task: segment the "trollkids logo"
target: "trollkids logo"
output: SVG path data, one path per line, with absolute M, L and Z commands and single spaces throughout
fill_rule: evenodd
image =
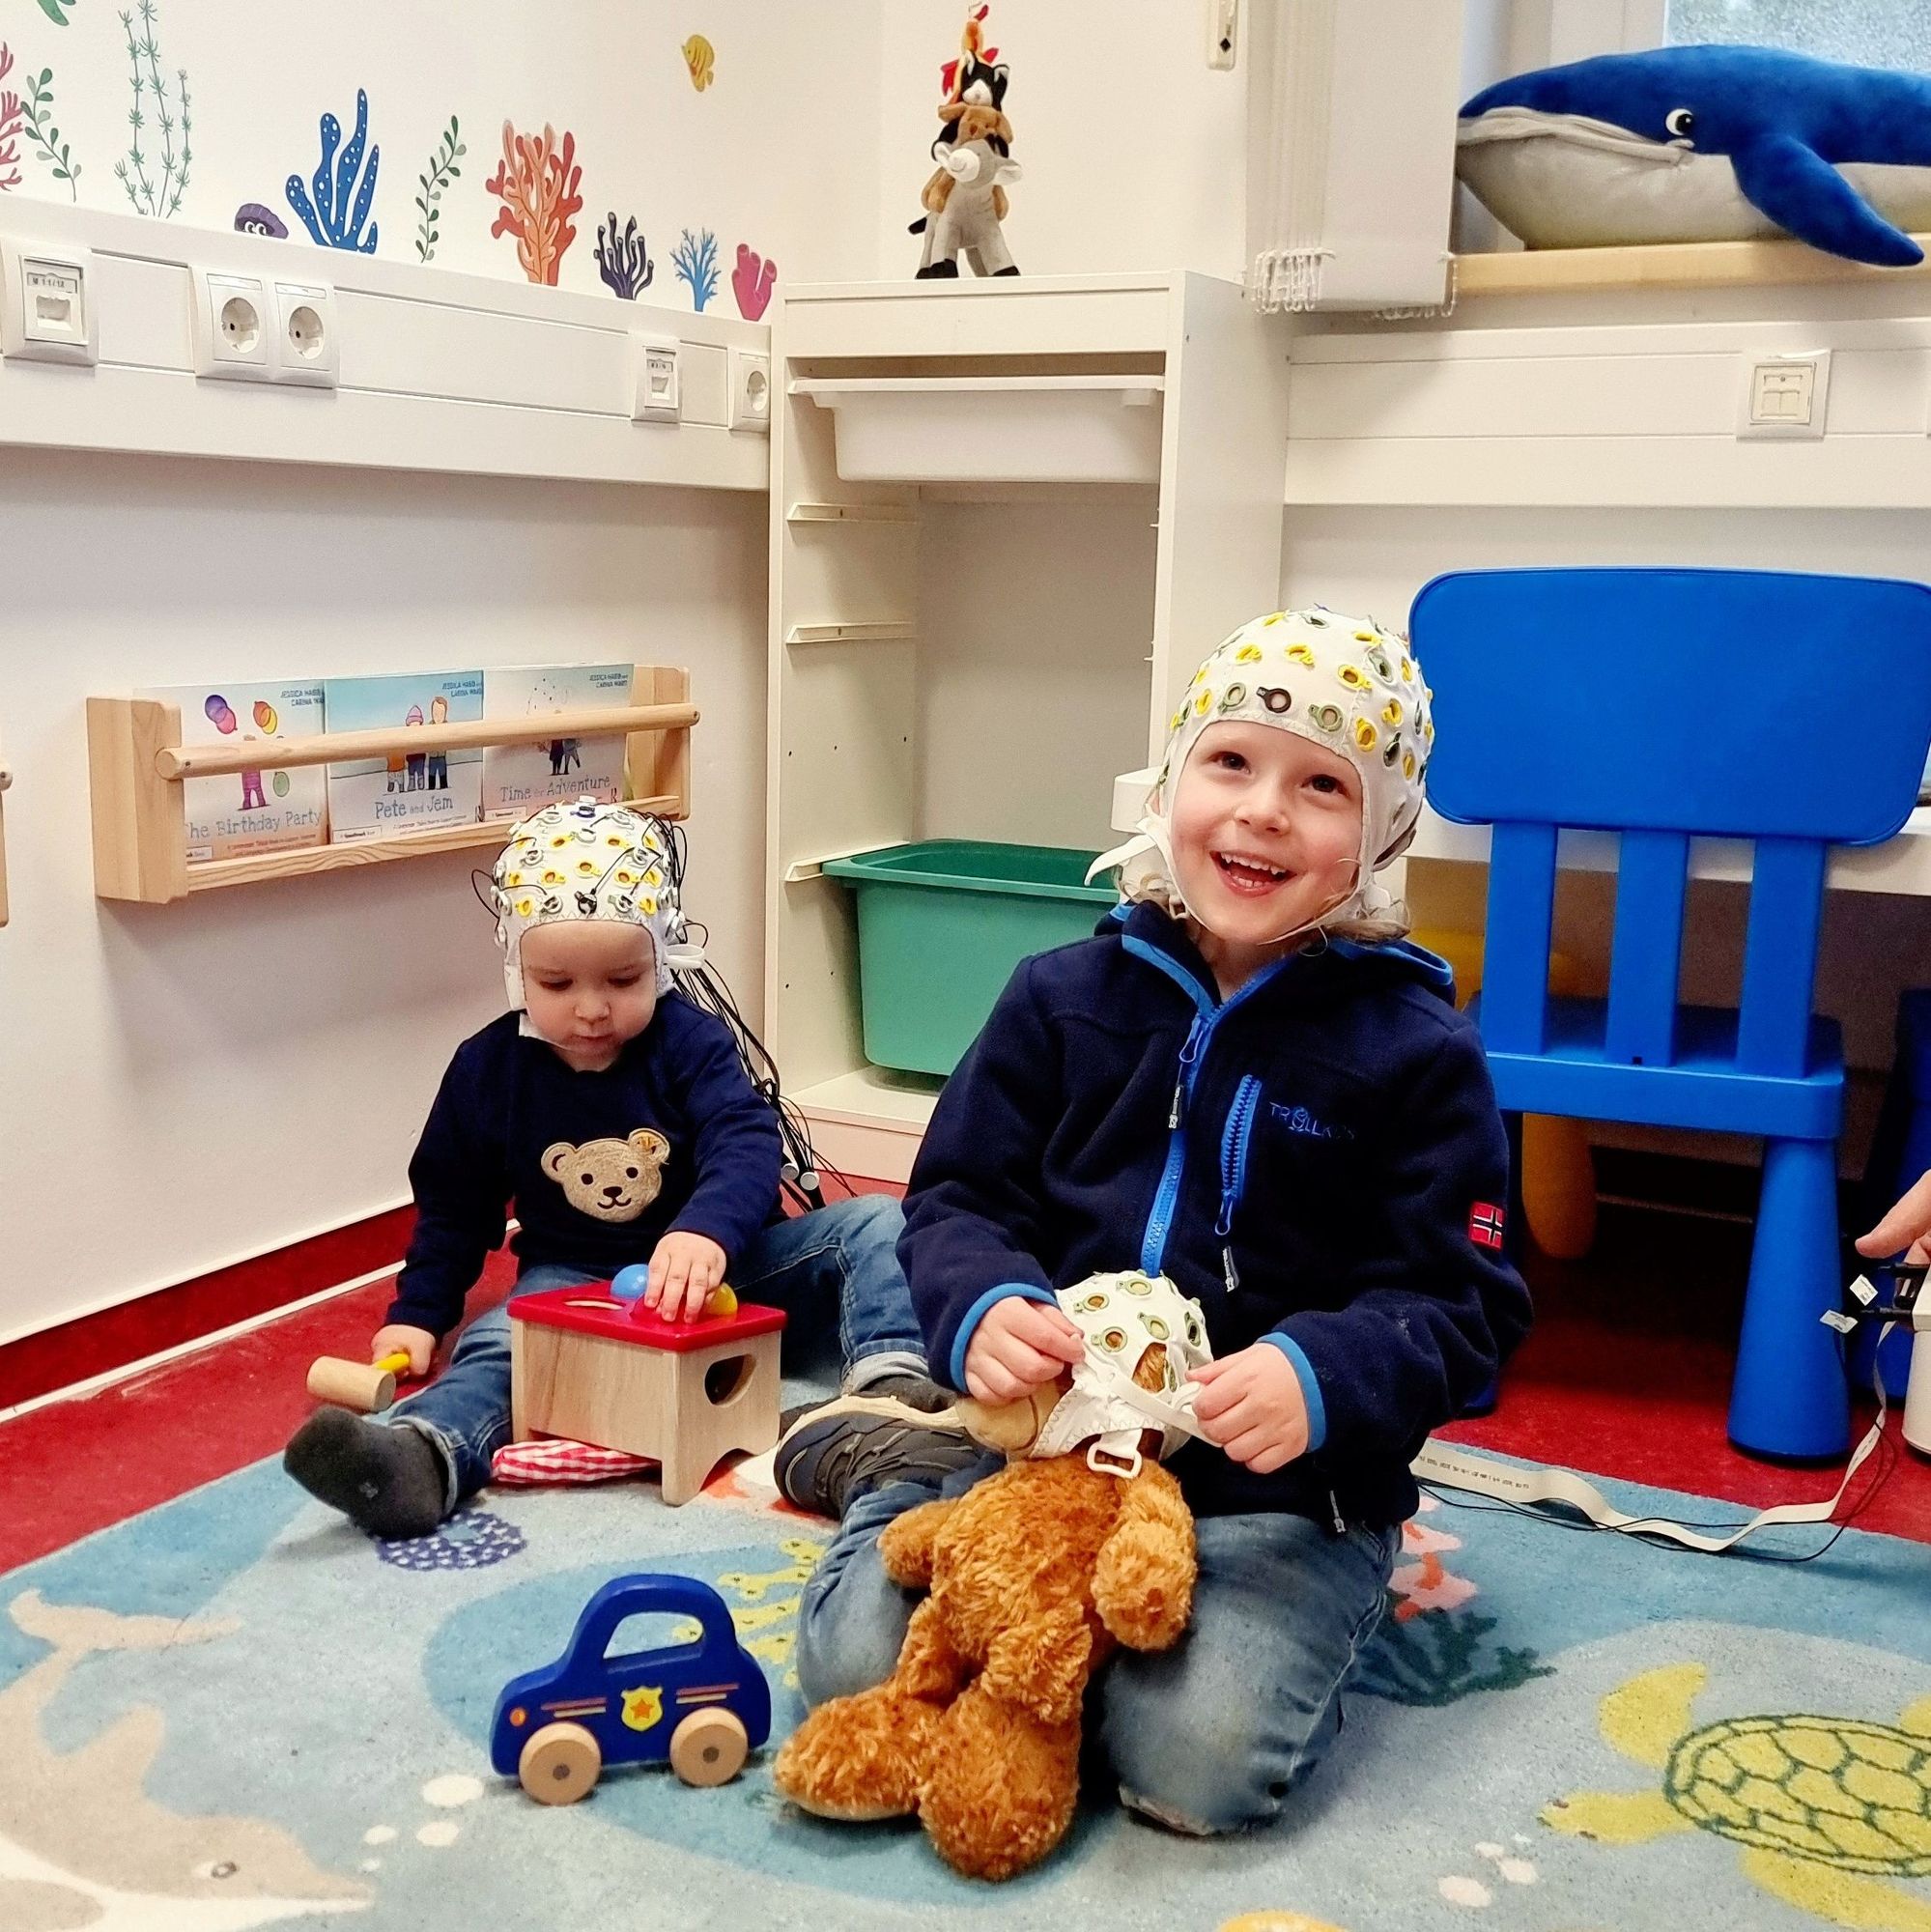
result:
M 1296 1136 L 1334 1141 L 1352 1141 L 1355 1137 L 1354 1130 L 1349 1126 L 1321 1122 L 1304 1106 L 1288 1106 L 1278 1102 L 1270 1102 L 1270 1112 L 1282 1122 L 1286 1131 Z

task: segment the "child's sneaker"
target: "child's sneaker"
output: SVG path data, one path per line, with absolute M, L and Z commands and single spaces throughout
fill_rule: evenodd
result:
M 912 1481 L 935 1484 L 979 1463 L 987 1453 L 966 1435 L 954 1413 L 933 1416 L 894 1399 L 861 1394 L 841 1397 L 795 1415 L 774 1451 L 774 1478 L 784 1498 L 800 1509 L 839 1520 L 857 1496 L 894 1482 Z
M 848 1391 L 857 1397 L 894 1400 L 910 1408 L 934 1417 L 933 1427 L 954 1429 L 963 1427 L 950 1416 L 959 1398 L 956 1393 L 942 1386 L 923 1372 L 900 1370 L 879 1376 Z
M 415 1538 L 432 1532 L 443 1519 L 448 1473 L 441 1453 L 428 1435 L 414 1427 L 380 1424 L 338 1408 L 323 1407 L 310 1416 L 291 1439 L 284 1454 L 284 1469 L 310 1493 L 343 1513 L 366 1533 L 387 1539 Z

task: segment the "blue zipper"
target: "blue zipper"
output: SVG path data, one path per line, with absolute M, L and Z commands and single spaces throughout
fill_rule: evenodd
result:
M 1184 1161 L 1186 1104 L 1199 1060 L 1214 1019 L 1210 1011 L 1196 1015 L 1180 1053 L 1178 1077 L 1168 1122 L 1169 1145 L 1162 1177 L 1143 1237 L 1141 1269 L 1151 1276 L 1159 1273 L 1165 1244 L 1178 1201 Z
M 1232 1011 L 1294 961 L 1292 954 L 1254 977 L 1225 1003 L 1216 1007 L 1206 989 L 1178 962 L 1134 934 L 1122 937 L 1125 949 L 1167 974 L 1189 994 L 1198 1009 L 1180 1055 L 1178 1075 L 1169 1118 L 1169 1145 L 1163 1173 L 1143 1236 L 1141 1269 L 1150 1275 L 1161 1272 L 1164 1250 L 1178 1204 L 1184 1170 L 1186 1109 L 1214 1028 Z
M 1214 1231 L 1217 1237 L 1225 1240 L 1231 1236 L 1233 1220 L 1242 1193 L 1254 1121 L 1263 1086 L 1258 1076 L 1247 1075 L 1240 1080 L 1223 1133 L 1221 1154 L 1222 1201 Z
M 1222 1199 L 1220 1211 L 1215 1224 L 1215 1234 L 1222 1243 L 1223 1276 L 1229 1295 L 1238 1293 L 1239 1279 L 1231 1239 L 1233 1223 L 1243 1190 L 1253 1124 L 1263 1088 L 1257 1076 L 1247 1075 L 1240 1082 L 1223 1132 L 1221 1155 Z

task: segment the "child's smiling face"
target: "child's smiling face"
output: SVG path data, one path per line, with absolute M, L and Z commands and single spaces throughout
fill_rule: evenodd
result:
M 1298 932 L 1348 896 L 1355 882 L 1362 830 L 1362 787 L 1359 774 L 1346 758 L 1288 730 L 1256 723 L 1228 722 L 1211 724 L 1200 735 L 1177 782 L 1169 815 L 1173 863 L 1187 906 L 1220 948 L 1202 948 L 1219 974 L 1222 961 L 1212 953 L 1232 954 L 1246 972 L 1283 951 L 1283 936 Z
M 525 1004 L 532 1025 L 569 1065 L 578 1070 L 602 1070 L 613 1064 L 624 1044 L 643 1032 L 653 1017 L 657 999 L 654 946 L 648 929 L 613 920 L 565 920 L 531 928 L 522 937 L 521 955 Z

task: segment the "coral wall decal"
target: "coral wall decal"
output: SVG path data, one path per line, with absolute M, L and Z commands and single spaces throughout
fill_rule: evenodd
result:
M 23 178 L 18 165 L 20 155 L 18 140 L 25 125 L 21 98 L 4 84 L 14 66 L 14 58 L 8 45 L 0 43 L 0 192 L 18 187 Z
M 577 233 L 570 218 L 583 207 L 578 191 L 582 169 L 575 164 L 574 134 L 566 130 L 559 148 L 553 128 L 546 124 L 541 137 L 518 135 L 508 120 L 503 123 L 503 156 L 486 188 L 504 203 L 490 230 L 494 239 L 507 232 L 516 235 L 518 257 L 530 282 L 555 286 L 561 260 Z
M 370 213 L 379 176 L 380 147 L 368 146 L 366 171 L 361 167 L 368 128 L 368 97 L 358 88 L 355 129 L 346 146 L 342 145 L 340 124 L 334 115 L 325 112 L 320 119 L 320 163 L 312 178 L 313 201 L 299 176 L 290 175 L 285 185 L 288 201 L 318 245 L 372 255 L 378 246 L 379 223 L 370 222 L 365 238 L 361 232 Z M 355 186 L 358 170 L 361 174 L 359 189 Z M 352 210 L 351 189 L 355 189 Z
M 672 256 L 676 274 L 691 287 L 696 309 L 701 313 L 716 291 L 718 280 L 718 256 L 715 236 L 708 229 L 696 237 L 687 229 L 681 232 L 680 241 Z
M 132 102 L 128 116 L 132 136 L 129 152 L 114 170 L 137 212 L 170 218 L 180 208 L 191 162 L 191 104 L 185 70 L 177 70 L 178 98 L 172 108 L 160 71 L 156 36 L 157 12 L 153 0 L 139 0 L 140 35 L 137 39 L 131 14 L 121 13 L 130 69 Z M 151 180 L 147 169 L 153 156 L 142 152 L 142 136 L 149 124 L 145 102 L 151 106 L 160 138 L 158 184 Z
M 60 128 L 50 120 L 54 98 L 52 70 L 44 67 L 38 76 L 27 76 L 28 97 L 22 107 L 27 131 L 56 180 L 70 185 L 71 199 L 77 201 L 77 179 L 82 170 L 71 158 L 70 145 L 62 139 Z
M 762 317 L 768 305 L 776 282 L 777 267 L 775 261 L 764 261 L 746 244 L 741 242 L 737 246 L 732 287 L 741 314 L 745 319 L 754 321 Z
M 439 238 L 440 205 L 443 188 L 461 175 L 458 163 L 468 151 L 460 138 L 458 117 L 453 116 L 436 151 L 432 153 L 428 168 L 418 178 L 419 192 L 415 200 L 419 214 L 416 243 L 419 262 L 428 263 L 433 259 Z
M 639 232 L 636 215 L 632 215 L 620 232 L 613 210 L 597 229 L 596 252 L 601 278 L 620 298 L 633 299 L 653 281 L 655 265 L 648 253 L 644 236 Z

